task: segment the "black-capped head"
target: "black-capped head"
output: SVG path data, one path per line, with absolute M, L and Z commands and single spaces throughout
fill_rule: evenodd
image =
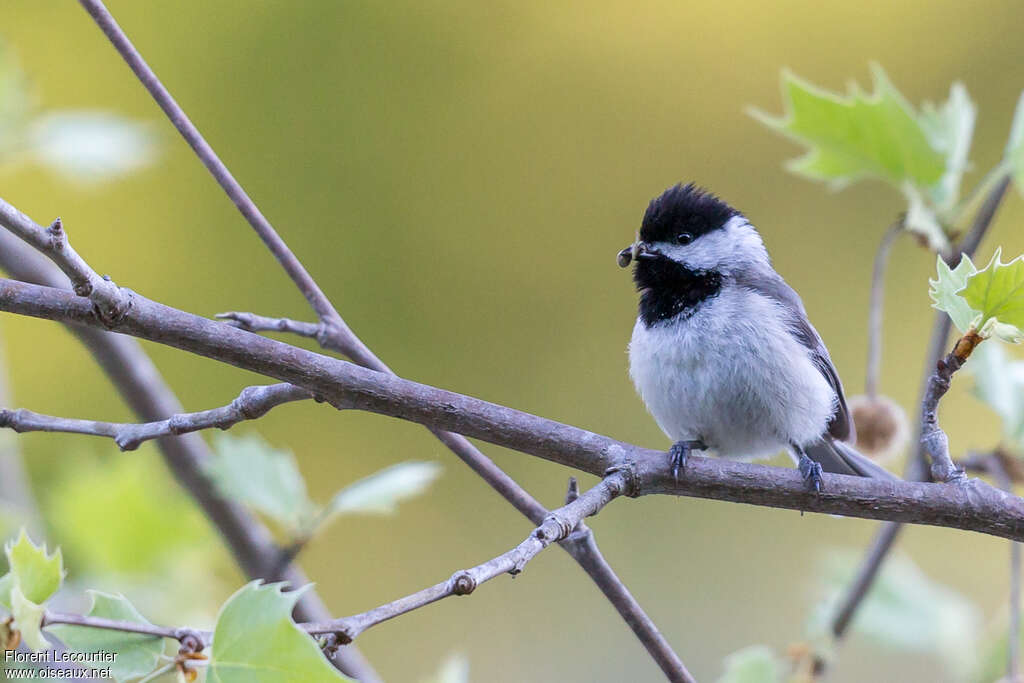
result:
M 641 315 L 648 324 L 692 310 L 701 302 L 717 294 L 723 280 L 748 270 L 770 267 L 767 254 L 757 232 L 739 212 L 717 197 L 692 184 L 673 186 L 651 201 L 644 215 L 638 241 L 620 252 L 618 262 L 623 267 L 635 260 L 634 280 L 642 293 Z
M 640 233 L 641 241 L 649 243 L 666 242 L 684 243 L 693 241 L 706 234 L 723 228 L 730 219 L 739 214 L 736 210 L 714 195 L 700 188 L 693 183 L 685 185 L 678 184 L 669 188 L 650 202 L 644 216 Z

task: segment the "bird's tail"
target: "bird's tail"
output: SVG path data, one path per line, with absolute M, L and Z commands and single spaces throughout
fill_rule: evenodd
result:
M 825 472 L 897 481 L 899 477 L 885 469 L 850 446 L 840 441 L 826 437 L 803 449 L 809 457 L 821 465 Z

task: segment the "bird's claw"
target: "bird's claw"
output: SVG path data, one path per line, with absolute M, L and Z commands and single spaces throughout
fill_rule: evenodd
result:
M 813 490 L 816 493 L 820 493 L 822 489 L 822 479 L 823 469 L 820 463 L 815 462 L 805 454 L 801 454 L 798 464 L 798 469 L 803 479 L 809 490 Z
M 684 440 L 676 442 L 672 445 L 668 452 L 673 478 L 678 481 L 678 474 L 681 469 L 684 469 L 690 454 L 693 450 L 703 450 L 707 448 L 701 440 Z

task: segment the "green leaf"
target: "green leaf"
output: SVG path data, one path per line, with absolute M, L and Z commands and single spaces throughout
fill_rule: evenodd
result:
M 862 603 L 852 624 L 852 629 L 869 637 L 880 645 L 891 649 L 933 654 L 946 658 L 949 665 L 964 666 L 963 658 L 972 655 L 980 623 L 979 610 L 975 605 L 951 589 L 932 580 L 905 556 L 894 556 L 887 561 L 879 576 Z M 823 557 L 823 593 L 825 598 L 814 611 L 810 627 L 811 633 L 825 633 L 845 591 L 859 567 L 860 556 L 856 553 L 834 551 Z
M 428 488 L 441 473 L 441 467 L 436 462 L 408 461 L 385 468 L 354 483 L 336 493 L 326 507 L 324 513 L 326 517 L 343 514 L 395 514 L 398 503 L 420 494 Z
M 853 84 L 845 96 L 816 87 L 787 71 L 783 73 L 782 86 L 787 113 L 778 119 L 757 111 L 751 113 L 768 127 L 806 146 L 809 153 L 787 165 L 792 172 L 841 186 L 863 178 L 873 177 L 885 180 L 898 187 L 908 180 L 920 187 L 937 186 L 946 174 L 947 154 L 935 145 L 940 139 L 948 141 L 948 148 L 955 146 L 953 129 L 957 122 L 962 129 L 964 116 L 957 105 L 950 105 L 950 112 L 940 118 L 934 111 L 922 120 L 889 80 L 881 67 L 875 66 L 873 72 L 875 91 L 868 95 Z
M 937 107 L 928 101 L 923 104 L 919 120 L 932 146 L 945 154 L 945 172 L 940 181 L 930 188 L 930 203 L 948 218 L 953 218 L 947 214 L 954 208 L 959 197 L 961 180 L 968 163 L 968 156 L 973 136 L 976 114 L 976 108 L 961 83 L 956 82 L 951 86 L 949 98 L 942 105 Z
M 960 293 L 966 285 L 968 278 L 977 273 L 977 269 L 969 257 L 964 253 L 958 266 L 951 270 L 941 256 L 937 256 L 937 279 L 929 280 L 930 288 L 929 294 L 933 301 L 933 307 L 947 313 L 956 327 L 963 333 L 969 332 L 980 315 L 980 311 L 973 309 L 967 302 Z
M 4 547 L 9 567 L 10 589 L 18 588 L 25 599 L 34 603 L 41 604 L 60 588 L 64 577 L 61 551 L 57 549 L 52 555 L 47 554 L 45 545 L 36 547 L 23 528 L 17 540 L 7 542 Z
M 59 624 L 47 628 L 48 632 L 56 636 L 72 651 L 85 653 L 104 652 L 117 654 L 114 662 L 109 664 L 113 678 L 119 682 L 140 677 L 154 671 L 164 648 L 163 639 L 153 636 L 71 625 Z M 88 615 L 102 618 L 146 624 L 150 624 L 125 597 L 96 591 L 89 591 L 92 598 L 92 606 Z
M 301 527 L 311 516 L 315 508 L 307 493 L 305 484 L 294 457 L 290 452 L 273 448 L 256 435 L 234 437 L 228 434 L 219 434 L 214 440 L 214 446 L 217 456 L 208 465 L 208 473 L 222 494 L 254 509 L 274 519 L 292 531 Z
M 45 609 L 42 606 L 26 598 L 18 585 L 14 585 L 10 591 L 11 611 L 14 621 L 14 626 L 20 631 L 23 642 L 34 651 L 48 650 L 51 644 L 42 636 L 41 624 Z
M 996 336 L 1010 342 L 1016 342 L 1024 338 L 1024 257 L 1018 257 L 1005 264 L 1000 261 L 1001 249 L 997 249 L 990 262 L 984 269 L 968 276 L 965 288 L 960 294 L 971 308 L 980 312 L 981 318 L 977 325 L 982 336 Z M 990 326 L 985 326 L 990 321 L 994 321 Z
M 1001 419 L 1004 439 L 1020 449 L 1024 446 L 1024 362 L 1011 359 L 1002 344 L 990 343 L 980 345 L 972 354 L 966 367 L 972 373 L 975 382 L 973 391 L 976 397 L 988 405 Z
M 281 584 L 261 585 L 257 582 L 251 582 L 234 594 L 222 607 L 214 632 L 211 656 L 207 677 L 208 683 L 314 683 L 350 680 L 343 676 L 327 661 L 316 642 L 296 625 L 290 615 L 302 591 L 281 592 Z
M 763 645 L 753 645 L 728 655 L 724 661 L 724 672 L 716 683 L 781 683 L 783 679 L 783 672 L 778 658 L 770 647 Z

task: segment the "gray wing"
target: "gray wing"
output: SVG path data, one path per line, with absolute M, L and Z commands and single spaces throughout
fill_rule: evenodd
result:
M 801 342 L 808 350 L 814 363 L 835 392 L 838 398 L 837 408 L 827 425 L 827 433 L 836 439 L 853 442 L 855 438 L 853 423 L 846 403 L 842 385 L 828 352 L 821 338 L 809 320 L 799 295 L 770 266 L 759 272 L 735 277 L 738 284 L 780 302 L 790 314 L 789 322 L 795 338 Z

